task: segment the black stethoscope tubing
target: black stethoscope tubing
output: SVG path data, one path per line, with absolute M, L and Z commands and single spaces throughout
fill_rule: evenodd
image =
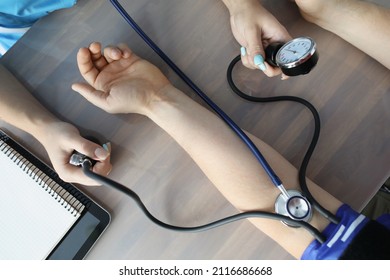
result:
M 203 225 L 191 227 L 184 227 L 171 225 L 163 222 L 156 218 L 150 213 L 137 194 L 125 186 L 118 183 L 108 178 L 95 173 L 91 170 L 92 162 L 88 160 L 84 160 L 82 167 L 85 174 L 89 177 L 101 183 L 112 187 L 124 193 L 133 199 L 149 219 L 156 224 L 164 228 L 177 231 L 196 232 L 210 229 L 233 222 L 238 220 L 257 217 L 282 221 L 290 225 L 306 229 L 319 243 L 323 243 L 327 240 L 318 230 L 307 222 L 295 220 L 289 217 L 279 214 L 262 211 L 248 211 L 237 214 Z M 154 51 L 199 95 L 238 135 L 247 145 L 257 158 L 275 185 L 281 184 L 280 180 L 253 143 L 240 128 L 185 75 L 169 58 L 140 28 L 116 0 L 110 0 L 113 5 L 122 16 L 129 24 Z M 337 224 L 339 219 L 320 205 L 313 197 L 308 190 L 306 182 L 306 169 L 318 139 L 320 126 L 318 113 L 312 104 L 301 98 L 290 96 L 268 97 L 268 98 L 248 96 L 237 88 L 232 78 L 232 71 L 235 64 L 240 60 L 240 56 L 236 56 L 230 64 L 228 70 L 228 81 L 234 92 L 249 101 L 260 102 L 289 101 L 298 102 L 306 106 L 312 113 L 315 119 L 316 127 L 313 138 L 299 170 L 299 180 L 304 194 L 319 212 L 332 222 Z
M 289 101 L 298 103 L 304 105 L 312 113 L 314 121 L 314 130 L 311 142 L 305 154 L 298 172 L 298 178 L 303 194 L 313 206 L 322 215 L 333 223 L 338 224 L 339 220 L 330 212 L 317 202 L 310 192 L 307 185 L 306 178 L 306 173 L 308 164 L 318 142 L 320 131 L 321 125 L 319 113 L 316 109 L 311 103 L 304 99 L 299 97 L 293 96 L 285 96 L 263 97 L 257 97 L 248 95 L 243 92 L 238 88 L 234 82 L 233 77 L 233 70 L 237 62 L 241 60 L 241 56 L 237 55 L 231 62 L 228 67 L 227 72 L 227 80 L 229 85 L 233 91 L 235 93 L 239 96 L 244 99 L 252 102 L 256 102 L 265 103 L 270 102 Z
M 199 232 L 212 229 L 226 224 L 244 219 L 253 218 L 264 218 L 282 221 L 295 227 L 301 227 L 305 229 L 317 240 L 322 244 L 326 241 L 325 237 L 314 227 L 308 223 L 303 221 L 298 221 L 279 214 L 262 211 L 248 211 L 226 217 L 200 226 L 184 227 L 171 225 L 161 221 L 151 214 L 138 195 L 133 191 L 127 187 L 109 178 L 95 173 L 91 170 L 92 166 L 92 162 L 88 159 L 85 159 L 82 164 L 82 168 L 85 175 L 94 180 L 103 184 L 111 187 L 125 194 L 134 200 L 143 213 L 154 223 L 163 228 L 181 232 Z

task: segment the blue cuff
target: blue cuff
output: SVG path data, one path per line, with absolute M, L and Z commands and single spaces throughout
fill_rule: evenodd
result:
M 368 223 L 369 219 L 363 215 L 355 211 L 344 203 L 337 211 L 336 216 L 340 219 L 340 223 L 336 225 L 332 223 L 329 224 L 322 233 L 326 238 L 327 241 L 322 244 L 315 239 L 305 250 L 301 258 L 303 260 L 332 260 L 339 259 L 340 257 L 351 242 L 364 226 Z

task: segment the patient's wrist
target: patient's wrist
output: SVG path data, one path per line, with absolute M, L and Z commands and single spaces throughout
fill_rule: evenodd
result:
M 177 95 L 180 94 L 184 94 L 176 88 L 171 84 L 169 83 L 156 92 L 152 93 L 149 99 L 140 110 L 142 111 L 141 115 L 142 114 L 152 119 L 164 108 L 168 105 L 176 104 L 178 103 L 177 99 Z

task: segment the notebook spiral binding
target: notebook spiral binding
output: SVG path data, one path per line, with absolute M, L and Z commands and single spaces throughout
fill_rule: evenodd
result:
M 86 206 L 86 202 L 84 196 L 77 197 L 76 193 L 66 189 L 63 187 L 50 176 L 56 174 L 48 174 L 43 171 L 32 163 L 17 151 L 7 144 L 6 141 L 10 139 L 5 135 L 1 135 L 0 140 L 0 151 L 2 152 L 11 160 L 25 172 L 33 180 L 66 209 L 73 215 L 76 216 L 80 215 Z

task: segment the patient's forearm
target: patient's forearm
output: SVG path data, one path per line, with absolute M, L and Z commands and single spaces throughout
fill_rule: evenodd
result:
M 199 166 L 212 182 L 231 203 L 241 211 L 256 210 L 274 211 L 274 204 L 279 191 L 272 183 L 268 176 L 247 147 L 223 121 L 218 117 L 205 108 L 196 103 L 174 87 L 170 85 L 163 90 L 162 98 L 151 105 L 146 115 L 175 139 L 187 152 Z M 302 229 L 293 229 L 282 224 L 278 221 L 274 221 L 262 219 L 253 219 L 252 221 L 257 227 L 270 236 L 295 256 L 299 258 L 303 251 L 314 238 Z M 297 170 L 278 153 L 259 139 L 251 136 L 257 146 L 282 180 L 287 188 L 299 189 L 297 178 Z M 309 182 L 310 189 L 318 201 L 334 213 L 341 203 L 311 182 Z M 321 230 L 329 223 L 316 214 L 311 223 Z

